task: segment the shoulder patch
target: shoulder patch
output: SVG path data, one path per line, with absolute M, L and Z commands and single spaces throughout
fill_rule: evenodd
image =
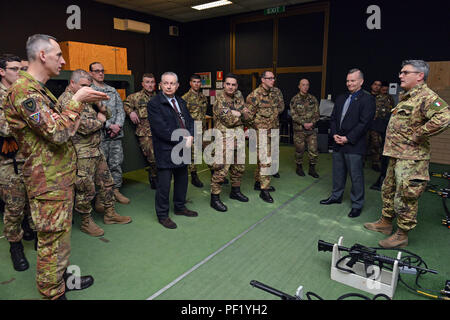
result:
M 34 112 L 36 109 L 36 104 L 34 100 L 35 99 L 30 98 L 26 100 L 22 103 L 22 104 L 24 108 L 30 112 Z
M 447 103 L 443 100 L 440 98 L 439 98 L 435 100 L 432 105 L 432 109 L 439 111 L 440 110 L 447 107 Z
M 40 112 L 36 112 L 38 113 L 35 113 L 31 115 L 30 116 L 30 117 L 34 122 L 39 123 L 40 121 Z

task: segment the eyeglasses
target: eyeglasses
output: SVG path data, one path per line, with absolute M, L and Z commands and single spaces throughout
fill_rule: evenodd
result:
M 93 73 L 105 73 L 105 70 L 92 70 Z
M 399 76 L 403 75 L 407 75 L 411 73 L 420 73 L 422 72 L 414 71 L 400 71 L 399 74 Z
M 13 72 L 18 72 L 20 69 L 20 67 L 7 67 L 4 69 L 9 69 L 15 71 Z
M 277 78 L 273 77 L 266 77 L 263 79 L 270 80 L 274 80 Z
M 168 85 L 173 86 L 177 85 L 177 82 L 162 82 L 161 84 L 164 86 L 170 86 Z

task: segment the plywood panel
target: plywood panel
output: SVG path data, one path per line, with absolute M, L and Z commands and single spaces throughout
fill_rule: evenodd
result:
M 429 75 L 427 81 L 427 85 L 431 88 L 436 91 L 437 90 L 446 88 L 450 87 L 450 61 L 438 61 L 434 62 L 428 62 L 430 69 Z
M 107 74 L 124 74 L 128 75 L 132 72 L 128 70 L 127 59 L 127 49 L 125 48 L 109 46 L 70 41 L 60 42 L 61 49 L 63 53 L 63 56 L 66 61 L 66 64 L 62 70 L 73 70 L 80 69 L 89 70 L 89 65 L 93 62 L 101 62 Z
M 431 162 L 443 164 L 450 164 L 450 130 L 447 129 L 446 131 L 438 135 L 433 137 L 430 139 L 431 149 Z M 448 86 L 442 89 L 433 89 L 442 99 L 448 103 L 450 102 L 450 83 Z

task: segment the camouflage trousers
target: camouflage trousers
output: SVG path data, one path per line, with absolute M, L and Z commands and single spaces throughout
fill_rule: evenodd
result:
M 381 163 L 382 146 L 383 146 L 382 136 L 377 131 L 371 130 L 368 133 L 368 153 L 371 157 L 372 161 L 372 165 L 380 165 Z
M 214 172 L 211 178 L 211 194 L 221 194 L 221 184 L 230 172 L 230 179 L 232 187 L 239 187 L 241 183 L 242 177 L 245 170 L 245 164 L 238 164 L 238 155 L 237 148 L 227 148 L 233 151 L 233 159 L 232 163 L 228 163 L 226 156 L 226 152 L 227 146 L 226 140 L 224 138 L 222 156 L 222 163 L 214 163 L 211 168 Z M 214 150 L 217 152 L 218 150 Z
M 63 275 L 69 264 L 69 258 L 71 250 L 71 245 L 70 240 L 71 236 L 72 216 L 72 211 L 74 203 L 74 187 L 51 192 L 37 196 L 29 200 L 30 204 L 31 213 L 36 226 L 38 241 L 37 255 L 36 276 L 36 280 L 39 293 L 46 299 L 56 299 L 65 292 L 65 284 Z
M 154 153 L 152 137 L 150 136 L 139 136 L 138 138 L 141 149 L 149 164 L 149 173 L 151 177 L 156 177 L 157 175 L 157 170 L 155 158 Z
M 307 145 L 309 160 L 309 164 L 314 165 L 318 164 L 318 150 L 317 135 L 314 130 L 308 131 L 298 130 L 300 131 L 294 131 L 294 135 L 293 140 L 294 138 L 295 154 L 295 162 L 299 165 L 303 164 L 303 156 Z
M 196 174 L 197 170 L 197 166 L 199 166 L 194 163 L 194 157 L 195 149 L 193 146 L 191 149 L 192 156 L 191 157 L 191 164 L 188 165 L 188 172 L 190 173 L 195 172 Z M 203 141 L 202 144 L 202 152 L 211 142 L 207 141 Z M 212 168 L 211 166 L 210 168 Z
M 23 219 L 27 219 L 30 226 L 34 231 L 34 225 L 30 213 L 25 186 L 22 177 L 15 174 L 13 170 L 8 177 L 4 177 L 0 186 L 0 194 L 1 198 L 5 204 L 4 209 L 4 214 L 3 218 L 4 224 L 4 235 L 9 242 L 18 242 L 22 240 L 23 236 L 22 223 Z
M 103 140 L 101 143 L 101 149 L 105 157 L 111 174 L 114 180 L 114 188 L 120 188 L 122 185 L 122 168 L 121 166 L 124 158 L 123 151 L 122 142 L 121 138 L 116 140 Z
M 254 174 L 254 178 L 256 182 L 260 182 L 261 189 L 267 189 L 270 187 L 271 175 L 266 175 L 262 174 L 265 170 L 270 171 L 270 167 L 272 166 L 272 162 L 267 158 L 271 156 L 271 143 L 270 130 L 267 130 L 267 139 L 266 143 L 261 143 L 264 141 L 260 141 L 260 137 L 259 130 L 257 130 L 257 164 L 256 169 Z
M 110 207 L 114 206 L 114 194 L 113 190 L 114 182 L 103 154 L 99 155 L 101 156 L 90 158 L 82 158 L 77 159 L 76 195 L 75 196 L 75 210 L 80 213 L 90 213 L 92 209 L 91 201 L 95 198 L 97 185 L 99 192 L 99 201 L 106 207 Z
M 382 190 L 382 200 L 383 202 L 382 215 L 387 218 L 392 219 L 397 217 L 397 223 L 398 227 L 406 231 L 413 229 L 417 224 L 418 200 L 421 195 L 425 190 L 429 176 L 428 172 L 429 160 L 406 160 L 390 158 L 386 176 L 383 183 Z

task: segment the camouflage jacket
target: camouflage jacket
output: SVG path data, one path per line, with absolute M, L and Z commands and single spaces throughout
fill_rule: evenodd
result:
M 283 95 L 280 89 L 276 87 L 273 87 L 271 94 L 270 93 L 271 98 L 276 105 L 277 105 L 278 111 L 278 115 L 280 114 L 284 111 L 285 107 Z M 273 128 L 279 128 L 279 121 L 278 116 L 277 116 L 275 120 L 273 126 L 274 124 Z
M 380 94 L 376 96 L 376 111 L 374 119 L 383 119 L 388 118 L 394 105 L 394 101 L 392 97 L 388 94 Z
M 83 103 L 83 109 L 80 114 L 81 119 L 80 124 L 76 133 L 71 139 L 76 150 L 77 158 L 88 158 L 100 156 L 101 130 L 103 126 L 101 121 L 97 119 L 97 113 L 91 103 Z M 58 100 L 61 106 L 67 106 L 74 94 L 71 90 L 67 87 L 64 93 L 60 96 Z
M 29 74 L 21 71 L 19 79 L 14 83 L 8 92 L 4 108 L 6 118 L 9 124 L 11 131 L 19 146 L 19 153 L 26 159 L 23 168 L 23 175 L 28 197 L 33 198 L 45 194 L 45 200 L 62 200 L 67 199 L 66 189 L 73 186 L 76 175 L 76 153 L 70 138 L 74 135 L 77 122 L 83 105 L 72 100 L 62 108 L 58 101 L 48 89 Z M 59 116 L 55 121 L 55 113 Z
M 135 112 L 139 118 L 140 122 L 136 127 L 136 136 L 151 136 L 151 130 L 150 125 L 148 120 L 147 107 L 148 102 L 157 94 L 154 90 L 149 96 L 144 89 L 128 96 L 123 105 L 125 111 L 128 116 L 133 112 Z
M 281 94 L 281 101 L 280 98 L 280 93 L 278 88 L 273 88 L 269 90 L 264 89 L 262 85 L 261 85 L 248 95 L 246 101 L 249 112 L 246 116 L 249 120 L 251 126 L 257 129 L 267 129 L 278 128 L 278 114 L 284 110 L 284 102 Z
M 111 118 L 106 121 L 104 129 L 102 131 L 102 138 L 109 140 L 115 140 L 123 138 L 124 134 L 123 131 L 123 127 L 125 120 L 125 114 L 122 101 L 120 96 L 116 89 L 106 84 L 102 87 L 96 86 L 94 83 L 90 86 L 95 90 L 106 93 L 110 99 L 103 102 L 111 113 Z M 118 135 L 112 139 L 105 131 L 109 128 L 111 124 L 118 124 L 121 128 Z
M 202 121 L 203 129 L 204 131 L 206 128 L 206 120 L 205 118 L 208 104 L 207 99 L 201 92 L 196 93 L 191 89 L 181 97 L 186 101 L 188 109 L 192 118 L 196 121 Z
M 9 184 L 12 178 L 16 179 L 16 174 L 14 168 L 13 159 L 7 157 L 0 154 L 0 184 Z M 7 89 L 0 81 L 0 135 L 4 138 L 12 137 L 8 122 L 7 123 L 3 108 L 3 104 L 7 94 Z M 21 176 L 22 168 L 23 164 L 25 160 L 22 154 L 17 153 L 15 157 L 19 174 Z
M 213 112 L 214 128 L 215 128 L 225 133 L 226 129 L 235 128 L 239 128 L 243 129 L 244 125 L 242 119 L 243 121 L 243 114 L 239 117 L 234 116 L 231 111 L 234 110 L 241 112 L 244 106 L 244 100 L 241 92 L 237 91 L 232 98 L 226 95 L 223 90 L 217 92 L 215 101 L 213 105 Z
M 392 110 L 392 114 L 388 125 L 383 155 L 396 158 L 410 160 L 426 160 L 430 159 L 430 146 L 429 137 L 443 132 L 448 126 L 450 122 L 450 110 L 448 104 L 443 100 L 424 83 L 417 86 L 411 89 L 402 96 L 396 107 Z
M 304 95 L 299 92 L 299 93 L 292 98 L 290 102 L 290 109 L 293 122 L 293 129 L 296 131 L 303 131 L 304 129 L 303 124 L 307 123 L 311 123 L 316 124 L 320 117 L 318 100 L 312 95 L 308 93 Z

